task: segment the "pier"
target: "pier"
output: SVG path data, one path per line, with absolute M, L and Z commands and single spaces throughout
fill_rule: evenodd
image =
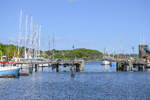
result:
M 27 68 L 31 69 L 32 67 L 32 69 L 35 68 L 35 71 L 38 71 L 39 67 L 42 67 L 42 70 L 45 66 L 44 67 L 45 63 L 47 66 L 53 68 L 51 69 L 56 69 L 56 72 L 60 72 L 60 66 L 66 67 L 70 67 L 70 70 L 75 69 L 76 72 L 83 72 L 84 70 L 84 60 L 66 60 L 56 61 L 52 60 L 42 61 L 27 59 L 29 60 L 26 60 L 14 63 L 13 65 L 20 66 L 21 66 L 22 69 L 26 69 Z
M 119 71 L 133 71 L 134 68 L 137 68 L 139 72 L 140 71 L 144 71 L 144 69 L 149 67 L 147 62 L 141 59 L 137 60 L 133 59 L 134 60 L 128 59 L 118 59 L 111 58 L 107 59 L 104 59 L 110 62 L 116 62 L 116 70 Z

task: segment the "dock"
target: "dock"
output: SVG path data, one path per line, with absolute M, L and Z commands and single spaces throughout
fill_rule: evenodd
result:
M 135 60 L 127 59 L 115 59 L 109 58 L 111 59 L 107 59 L 107 61 L 112 62 L 116 62 L 116 70 L 119 71 L 133 71 L 134 68 L 137 68 L 139 72 L 140 71 L 144 71 L 144 69 L 149 67 L 147 62 L 143 61 L 145 60 L 139 60 L 141 59 L 137 60 L 133 59 Z
M 34 60 L 23 60 L 25 61 L 21 61 L 14 64 L 12 65 L 21 66 L 21 68 L 25 69 L 28 68 L 35 68 L 35 71 L 38 71 L 39 67 L 42 67 L 43 68 L 45 64 L 49 66 L 47 67 L 51 67 L 52 69 L 56 69 L 56 72 L 60 72 L 60 66 L 66 67 L 70 67 L 70 70 L 75 69 L 76 72 L 83 72 L 84 70 L 84 60 L 63 60 L 59 61 L 53 60 L 42 61 Z

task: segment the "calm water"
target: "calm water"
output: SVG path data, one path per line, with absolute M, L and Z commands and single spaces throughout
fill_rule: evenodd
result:
M 3 100 L 150 100 L 150 72 L 117 72 L 115 71 L 116 67 L 105 66 L 101 66 L 99 62 L 93 62 L 89 63 L 85 63 L 85 71 L 81 73 L 76 73 L 74 77 L 74 78 L 70 76 L 69 68 L 65 69 L 61 67 L 61 71 L 63 72 L 57 73 L 49 68 L 44 68 L 43 72 L 41 71 L 34 73 L 33 73 L 29 76 L 25 77 L 23 76 L 18 78 L 12 79 L 0 79 L 0 99 Z

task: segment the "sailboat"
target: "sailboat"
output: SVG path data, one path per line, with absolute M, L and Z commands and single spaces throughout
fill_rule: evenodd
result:
M 106 51 L 106 47 L 104 50 L 104 55 L 103 59 L 104 59 L 101 64 L 104 65 L 110 65 L 110 63 L 106 58 L 106 53 L 107 55 Z
M 0 76 L 5 76 L 9 75 L 18 76 L 19 72 L 21 68 L 22 67 L 14 66 L 10 66 L 6 65 L 8 66 L 0 66 Z M 19 34 L 18 45 L 20 42 L 21 28 L 22 24 L 22 9 L 20 12 L 20 17 L 19 30 Z M 1 60 L 0 63 L 3 64 L 15 63 L 15 61 L 5 61 Z M 19 50 L 20 52 L 19 44 L 18 46 L 18 56 L 19 54 Z

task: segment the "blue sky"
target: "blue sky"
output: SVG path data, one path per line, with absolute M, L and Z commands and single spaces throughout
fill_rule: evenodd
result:
M 72 49 L 72 45 L 74 44 L 76 48 L 83 48 L 96 49 L 100 51 L 104 50 L 106 47 L 108 51 L 112 52 L 112 47 L 117 51 L 115 52 L 120 52 L 120 48 L 124 50 L 124 52 L 129 53 L 131 52 L 131 46 L 135 46 L 136 52 L 138 51 L 138 45 L 140 42 L 140 34 L 144 33 L 143 34 L 145 43 L 149 45 L 150 43 L 150 4 L 150 0 L 0 0 L 0 32 L 1 36 L 0 38 L 0 42 L 4 43 L 8 43 L 9 39 L 17 39 L 18 35 L 19 13 L 22 7 L 23 13 L 24 18 L 26 14 L 29 16 L 33 16 L 34 21 L 42 25 L 42 33 L 41 42 L 42 44 L 41 49 L 48 49 L 48 38 L 50 35 L 51 39 L 54 32 L 55 34 L 56 38 L 55 49 Z

